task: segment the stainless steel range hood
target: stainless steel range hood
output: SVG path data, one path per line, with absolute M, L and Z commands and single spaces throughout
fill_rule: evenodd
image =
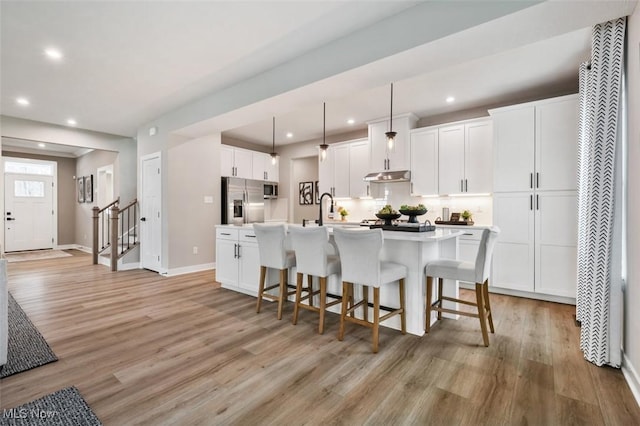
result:
M 371 173 L 364 177 L 364 181 L 373 182 L 383 183 L 390 182 L 405 182 L 410 180 L 411 175 L 409 170 L 405 170 L 401 171 L 390 171 Z

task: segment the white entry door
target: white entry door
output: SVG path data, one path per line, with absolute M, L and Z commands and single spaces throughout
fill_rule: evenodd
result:
M 158 272 L 161 270 L 161 251 L 162 247 L 161 240 L 161 160 L 160 153 L 156 153 L 141 158 L 142 181 L 141 184 L 141 206 L 140 231 L 141 253 L 141 263 L 143 268 L 152 270 Z
M 14 251 L 31 250 L 53 248 L 54 234 L 53 180 L 53 176 L 46 176 L 11 174 L 5 174 L 5 251 L 9 252 Z

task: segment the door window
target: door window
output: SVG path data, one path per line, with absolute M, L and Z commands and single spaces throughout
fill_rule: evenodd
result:
M 14 197 L 20 197 L 43 198 L 45 195 L 44 181 L 36 181 L 16 180 L 14 184 Z

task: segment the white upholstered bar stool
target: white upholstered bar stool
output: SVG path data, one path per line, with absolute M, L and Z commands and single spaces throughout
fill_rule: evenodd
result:
M 383 244 L 383 234 L 381 229 L 342 229 L 335 227 L 334 232 L 334 237 L 338 247 L 341 261 L 343 290 L 341 315 L 338 339 L 343 340 L 346 321 L 372 328 L 373 352 L 378 353 L 379 333 L 379 323 L 394 315 L 400 315 L 402 334 L 406 334 L 406 323 L 404 281 L 407 274 L 407 267 L 397 263 L 379 260 Z M 380 286 L 398 281 L 399 295 L 399 308 L 392 310 L 380 318 L 380 309 L 387 310 L 380 307 Z M 368 286 L 373 286 L 373 322 L 368 321 Z M 355 304 L 353 298 L 353 284 L 363 285 L 363 299 Z M 363 319 L 347 316 L 360 307 L 364 309 Z
M 340 298 L 327 303 L 327 278 L 332 275 L 340 275 L 340 261 L 339 256 L 329 254 L 329 250 L 333 250 L 329 242 L 329 233 L 327 227 L 289 227 L 289 231 L 296 258 L 297 279 L 295 304 L 292 323 L 296 325 L 300 308 L 319 313 L 319 320 L 318 333 L 323 334 L 326 308 L 333 306 L 341 302 Z M 319 280 L 319 287 L 318 291 L 313 291 L 312 279 L 315 275 Z M 319 294 L 319 307 L 313 306 L 313 300 L 314 296 Z M 308 277 L 307 287 L 303 287 L 303 277 L 306 273 Z M 303 291 L 307 294 L 302 295 Z M 306 300 L 307 304 L 302 303 Z
M 489 339 L 487 329 L 487 319 L 492 334 L 494 332 L 494 328 L 488 290 L 490 269 L 493 251 L 500 229 L 496 226 L 483 230 L 477 256 L 475 262 L 468 262 L 450 259 L 442 259 L 429 262 L 425 267 L 426 283 L 426 296 L 425 303 L 426 307 L 425 330 L 428 334 L 430 330 L 430 324 L 431 310 L 438 311 L 438 320 L 440 320 L 442 312 L 479 318 L 483 339 L 485 346 L 489 346 Z M 476 303 L 442 295 L 443 279 L 457 280 L 475 283 Z M 477 307 L 477 313 L 443 308 L 442 301 L 449 301 Z M 438 299 L 432 303 L 433 283 L 433 277 L 438 277 Z
M 295 291 L 288 292 L 288 269 L 296 265 L 295 253 L 291 250 L 286 250 L 285 244 L 286 236 L 286 225 L 274 225 L 254 224 L 253 226 L 258 243 L 260 262 L 260 276 L 258 297 L 257 301 L 256 312 L 259 313 L 261 308 L 262 299 L 265 298 L 278 301 L 277 317 L 279 321 L 282 317 L 282 314 L 284 301 L 288 296 L 295 293 Z M 279 283 L 265 287 L 265 283 L 267 272 L 267 268 L 272 268 L 279 271 Z M 264 293 L 275 288 L 279 288 L 278 295 Z

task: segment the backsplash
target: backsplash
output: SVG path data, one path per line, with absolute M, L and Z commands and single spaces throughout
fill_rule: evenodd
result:
M 336 199 L 336 204 L 348 210 L 349 214 L 347 218 L 349 222 L 357 222 L 363 219 L 374 219 L 376 212 L 386 204 L 391 204 L 397 211 L 402 204 L 413 205 L 424 204 L 429 212 L 417 218 L 423 222 L 428 219 L 433 223 L 437 217 L 441 217 L 443 207 L 449 208 L 450 213 L 468 210 L 472 213 L 474 223 L 478 225 L 491 225 L 493 220 L 492 213 L 492 196 L 488 195 L 475 196 L 471 195 L 439 197 L 416 197 L 410 195 L 410 184 L 406 182 L 396 183 L 371 183 L 372 193 L 378 198 L 372 199 Z

